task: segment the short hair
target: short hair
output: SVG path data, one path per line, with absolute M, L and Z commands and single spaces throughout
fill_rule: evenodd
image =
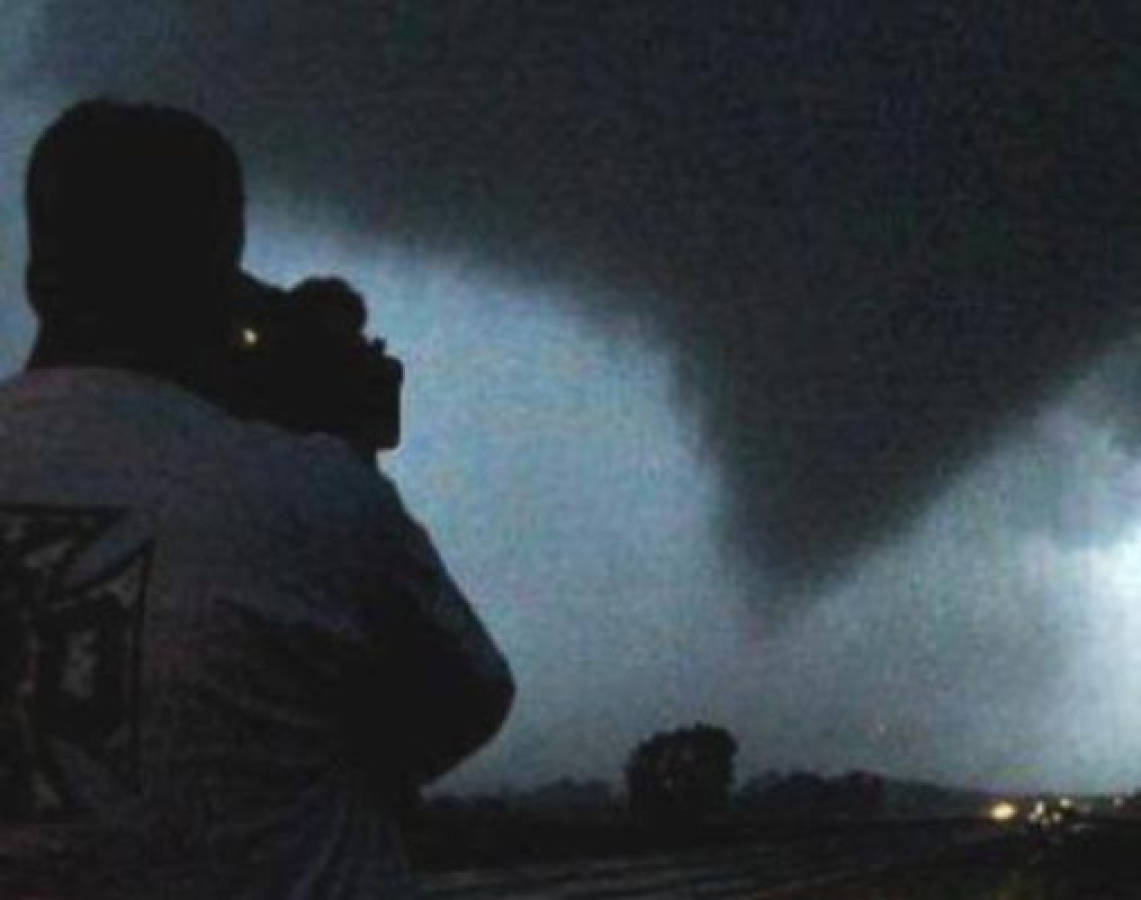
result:
M 240 163 L 230 143 L 218 130 L 192 113 L 168 107 L 96 98 L 73 105 L 48 127 L 36 142 L 28 165 L 25 197 L 29 245 L 27 280 L 29 299 L 43 321 L 64 320 L 78 311 L 105 315 L 155 313 L 178 302 L 202 301 L 195 293 L 238 265 L 244 241 L 244 198 Z

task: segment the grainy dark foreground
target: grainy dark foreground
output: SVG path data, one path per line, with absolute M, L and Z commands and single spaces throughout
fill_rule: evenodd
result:
M 984 880 L 974 879 L 979 888 L 1031 863 L 1040 846 L 1023 835 L 982 823 L 959 823 L 863 828 L 858 827 L 816 835 L 802 835 L 793 840 L 764 839 L 727 847 L 600 859 L 589 859 L 426 874 L 422 881 L 426 897 L 462 900 L 523 900 L 527 898 L 677 900 L 682 898 L 851 897 L 988 897 L 987 893 L 932 894 L 932 879 L 963 885 L 976 869 Z
M 1046 843 L 1026 835 L 982 845 L 959 857 L 952 854 L 939 859 L 845 882 L 826 889 L 807 889 L 794 891 L 781 895 L 798 900 L 908 900 L 919 898 L 926 900 L 1135 900 L 1141 896 L 1141 828 L 1102 822 L 1071 833 L 1054 842 Z

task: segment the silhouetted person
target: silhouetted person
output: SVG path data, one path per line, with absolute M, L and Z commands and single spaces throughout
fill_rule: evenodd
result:
M 231 415 L 231 331 L 243 240 L 243 194 L 239 163 L 224 137 L 196 117 L 176 110 L 95 100 L 72 107 L 40 137 L 29 164 L 26 197 L 30 245 L 26 286 L 40 326 L 26 371 L 0 385 L 0 882 L 0 896 L 215 898 L 376 898 L 411 894 L 396 822 L 401 797 L 455 765 L 495 734 L 514 692 L 509 669 L 388 479 L 337 435 L 308 435 Z

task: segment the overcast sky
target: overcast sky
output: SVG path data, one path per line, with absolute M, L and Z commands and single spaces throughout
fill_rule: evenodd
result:
M 1141 785 L 1141 467 L 1136 456 L 1141 368 L 1126 335 L 1137 219 L 1118 164 L 1137 149 L 1126 87 L 1136 75 L 1113 28 L 1050 3 L 992 14 L 986 4 L 921 4 L 901 18 L 854 17 L 831 3 L 801 14 L 756 13 L 756 5 L 628 2 L 550 5 L 526 16 L 516 4 L 440 3 L 436 16 L 411 3 L 247 3 L 223 16 L 177 3 L 11 2 L 0 113 L 2 364 L 17 368 L 32 326 L 21 305 L 20 171 L 33 135 L 69 101 L 100 91 L 187 104 L 233 134 L 250 178 L 249 269 L 284 283 L 315 271 L 344 273 L 369 295 L 373 322 L 408 365 L 406 444 L 386 462 L 512 661 L 521 693 L 503 735 L 447 782 L 459 788 L 531 783 L 565 774 L 618 780 L 626 752 L 648 733 L 701 719 L 727 725 L 742 742 L 739 770 L 857 767 L 978 785 L 1114 790 Z

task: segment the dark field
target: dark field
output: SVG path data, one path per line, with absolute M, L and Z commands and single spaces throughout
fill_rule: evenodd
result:
M 427 897 L 463 900 L 518 898 L 681 900 L 685 898 L 753 898 L 784 897 L 798 900 L 1122 900 L 1141 897 L 1141 827 L 1107 821 L 1085 823 L 1046 838 L 1017 829 L 1003 829 L 983 822 L 955 822 L 851 824 L 814 834 L 801 830 L 752 836 L 741 834 L 727 845 L 538 862 L 517 862 L 499 867 L 424 873 L 423 884 Z

